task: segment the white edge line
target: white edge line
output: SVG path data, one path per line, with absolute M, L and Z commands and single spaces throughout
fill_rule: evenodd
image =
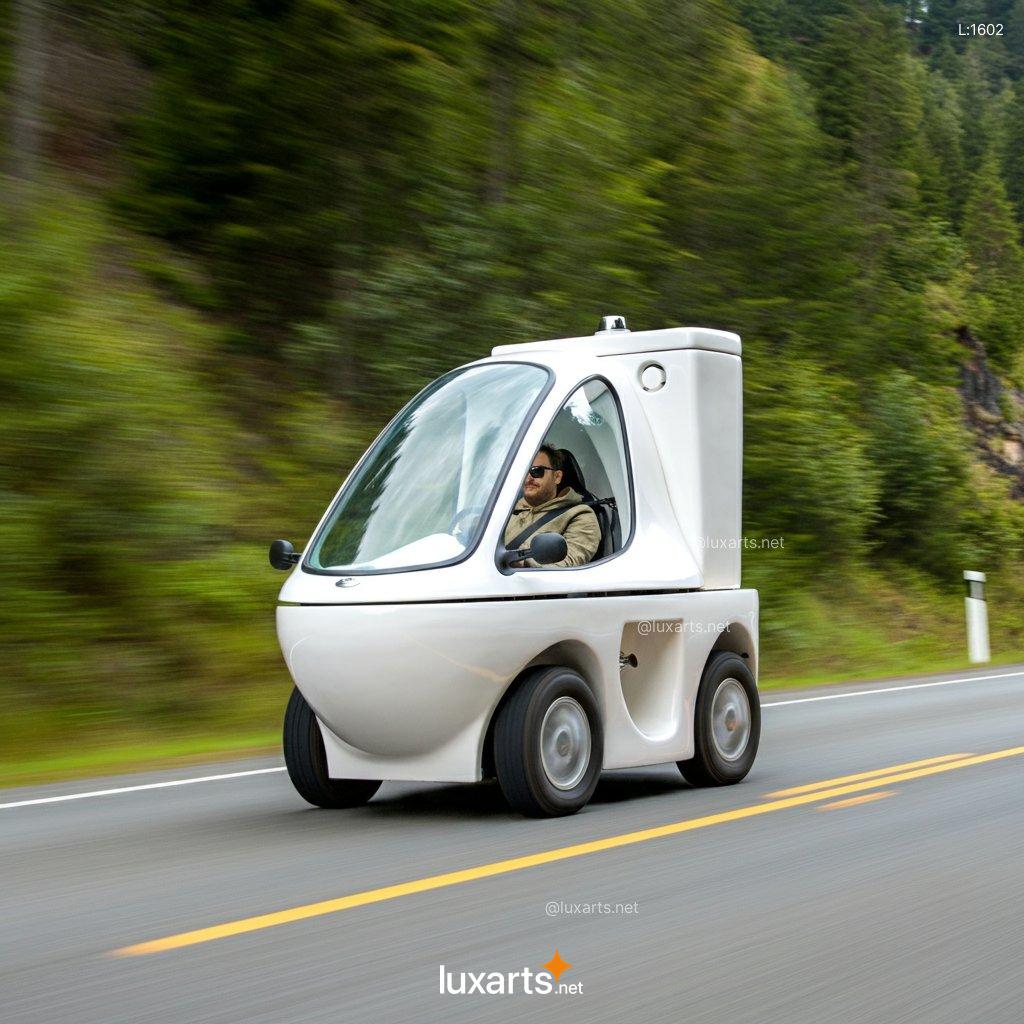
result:
M 266 768 L 228 773 L 115 788 L 25 800 L 0 804 L 0 810 L 26 806 L 56 803 L 83 799 L 179 786 L 280 772 L 286 770 L 284 765 Z
M 266 768 L 145 784 L 4 803 L 0 803 L 0 810 L 21 807 L 65 802 L 83 799 L 121 794 L 275 773 L 285 771 L 285 765 Z M 1024 675 L 1024 669 L 1019 671 L 881 688 L 835 694 L 828 694 L 764 703 L 760 707 L 766 708 L 887 693 L 903 690 L 910 690 L 1005 678 Z
M 786 706 L 790 705 L 871 695 L 901 691 L 944 686 L 1020 676 L 1024 676 L 1024 669 L 1019 671 L 980 676 L 976 676 L 914 684 L 832 694 L 819 695 L 765 703 L 761 704 L 761 708 Z

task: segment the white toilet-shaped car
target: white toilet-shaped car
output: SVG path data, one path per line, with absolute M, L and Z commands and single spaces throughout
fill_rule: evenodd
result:
M 743 779 L 754 761 L 759 739 L 757 592 L 741 589 L 742 348 L 735 334 L 692 327 L 632 333 L 614 316 L 593 336 L 496 347 L 490 357 L 453 370 L 432 383 L 400 411 L 353 469 L 300 556 L 285 540 L 271 546 L 271 564 L 292 570 L 280 593 L 276 627 L 295 687 L 285 717 L 284 748 L 289 775 L 300 795 L 317 806 L 348 807 L 368 802 L 383 780 L 474 781 L 495 775 L 511 807 L 536 817 L 574 813 L 589 801 L 601 770 L 674 761 L 691 784 L 729 784 Z M 598 517 L 603 539 L 594 561 L 570 568 L 552 567 L 566 555 L 560 535 L 538 532 L 513 553 L 503 543 L 506 524 L 542 442 L 575 456 L 574 485 Z M 517 568 L 525 557 L 544 565 Z

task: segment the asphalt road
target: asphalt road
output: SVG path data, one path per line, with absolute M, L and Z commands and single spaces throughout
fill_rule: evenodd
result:
M 1024 669 L 990 668 L 968 682 L 907 688 L 915 681 L 765 696 L 762 753 L 745 784 L 718 790 L 690 790 L 673 767 L 605 773 L 593 803 L 575 818 L 533 822 L 510 815 L 493 786 L 386 785 L 365 809 L 335 812 L 307 808 L 280 771 L 64 801 L 52 797 L 274 766 L 273 760 L 0 792 L 0 1017 L 4 1023 L 462 1021 L 669 1021 L 689 1024 L 905 1022 L 1019 1024 L 1024 1020 Z M 515 994 L 440 994 L 441 964 L 459 987 L 461 973 L 541 971 L 556 950 L 569 967 L 559 979 L 581 991 L 524 995 L 520 973 Z M 309 904 L 311 916 L 282 923 L 259 921 L 216 938 L 160 951 L 117 955 L 127 947 Z M 502 861 L 512 864 L 473 880 L 442 879 L 426 892 L 378 893 L 365 905 L 324 907 L 323 901 Z M 532 866 L 518 857 L 629 834 L 629 841 Z M 919 761 L 927 764 L 780 797 L 779 790 Z M 638 837 L 634 833 L 680 822 L 688 825 Z

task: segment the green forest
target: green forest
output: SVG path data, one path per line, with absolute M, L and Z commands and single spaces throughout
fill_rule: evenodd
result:
M 267 542 L 278 536 L 303 542 L 349 467 L 402 403 L 436 374 L 509 342 L 592 333 L 602 313 L 625 313 L 634 329 L 702 324 L 742 334 L 745 359 L 744 534 L 785 539 L 782 547 L 745 553 L 744 584 L 761 590 L 762 685 L 926 671 L 965 664 L 962 570 L 987 572 L 994 658 L 1024 658 L 1024 0 L 548 0 L 397 0 L 391 4 L 329 0 L 120 0 L 9 0 L 2 5 L 3 199 L 0 205 L 0 538 L 7 553 L 0 609 L 3 660 L 0 759 L 9 776 L 272 744 L 289 689 L 272 622 L 281 576 L 267 566 Z

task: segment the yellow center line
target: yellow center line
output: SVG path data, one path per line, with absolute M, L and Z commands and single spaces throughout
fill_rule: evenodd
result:
M 889 797 L 895 795 L 895 791 L 891 790 L 863 794 L 832 802 L 827 803 L 818 807 L 817 810 L 826 810 L 843 809 L 860 805 Z
M 782 798 L 872 778 L 874 778 L 929 765 L 960 760 L 971 755 L 966 753 L 943 755 L 931 758 L 894 765 L 886 768 L 882 768 L 810 783 L 765 794 L 766 798 Z
M 360 892 L 337 898 L 237 920 L 128 946 L 112 951 L 112 955 L 133 956 L 162 952 L 326 915 L 350 909 L 596 853 L 805 805 L 974 765 L 979 765 L 1024 754 L 1022 746 L 909 770 L 893 775 L 734 809 L 718 813 L 472 867 Z

